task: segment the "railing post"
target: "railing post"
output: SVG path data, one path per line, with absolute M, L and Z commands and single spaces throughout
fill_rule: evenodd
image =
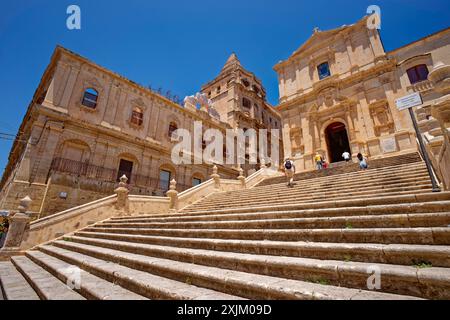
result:
M 170 188 L 166 193 L 166 194 L 170 199 L 169 208 L 169 212 L 177 212 L 178 210 L 178 192 L 176 189 L 176 180 L 174 179 L 173 178 L 170 182 Z
M 220 175 L 218 173 L 218 169 L 216 165 L 214 165 L 213 168 L 213 175 L 212 173 L 211 177 L 214 181 L 214 188 L 216 189 L 220 189 Z
M 241 183 L 241 187 L 242 189 L 246 189 L 246 179 L 244 175 L 243 174 L 244 171 L 240 166 L 239 170 L 239 174 L 238 179 Z
M 123 211 L 124 215 L 128 215 L 129 211 L 129 202 L 128 197 L 129 191 L 127 187 L 127 183 L 128 179 L 125 174 L 120 178 L 119 187 L 115 189 L 115 193 L 117 194 L 117 198 L 115 208 L 118 210 Z
M 0 251 L 0 257 L 8 257 L 20 254 L 20 248 L 26 232 L 29 227 L 29 223 L 31 219 L 27 213 L 26 213 L 32 201 L 30 197 L 26 196 L 25 198 L 21 199 L 20 204 L 18 207 L 18 212 L 10 215 L 10 223 L 5 242 L 3 247 Z

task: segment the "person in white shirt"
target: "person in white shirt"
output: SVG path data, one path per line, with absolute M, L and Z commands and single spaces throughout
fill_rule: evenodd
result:
M 349 152 L 345 151 L 342 155 L 342 156 L 346 162 L 349 162 L 351 160 L 351 156 Z
M 295 170 L 295 166 L 293 162 L 288 158 L 287 158 L 284 163 L 284 167 L 285 175 L 287 179 L 287 186 L 291 186 L 293 185 Z

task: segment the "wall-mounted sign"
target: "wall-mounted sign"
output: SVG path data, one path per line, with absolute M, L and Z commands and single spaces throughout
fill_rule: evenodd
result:
M 394 138 L 388 138 L 381 140 L 381 146 L 383 153 L 388 153 L 397 151 L 396 139 Z
M 422 105 L 423 103 L 420 93 L 416 92 L 416 93 L 405 96 L 400 98 L 395 101 L 396 105 L 399 110 L 403 110 L 411 108 L 417 106 Z

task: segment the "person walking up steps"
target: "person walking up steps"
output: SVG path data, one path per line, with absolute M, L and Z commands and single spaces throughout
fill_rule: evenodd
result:
M 321 170 L 323 167 L 323 159 L 321 155 L 317 152 L 316 153 L 316 154 L 314 158 L 316 165 L 317 170 Z
M 287 186 L 293 186 L 294 177 L 295 171 L 295 166 L 293 162 L 288 157 L 285 161 L 284 165 L 284 169 L 287 180 Z
M 351 160 L 351 156 L 349 152 L 345 151 L 342 155 L 342 156 L 347 163 Z
M 361 169 L 364 170 L 368 168 L 367 159 L 368 158 L 366 158 L 360 153 L 359 152 L 357 156 L 359 163 Z

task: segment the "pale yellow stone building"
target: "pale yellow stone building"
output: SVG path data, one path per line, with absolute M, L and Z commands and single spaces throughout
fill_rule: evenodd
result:
M 415 134 L 408 111 L 398 111 L 395 100 L 410 93 L 421 92 L 425 107 L 443 94 L 433 90 L 433 84 L 427 78 L 429 72 L 439 63 L 450 64 L 450 30 L 447 29 L 390 52 L 385 51 L 378 30 L 369 28 L 366 17 L 355 24 L 327 31 L 320 31 L 316 28 L 310 38 L 286 60 L 278 63 L 274 68 L 279 78 L 280 104 L 277 109 L 281 113 L 285 135 L 284 140 L 285 154 L 294 158 L 298 168 L 302 170 L 314 168 L 314 156 L 317 151 L 330 163 L 342 161 L 342 153 L 348 150 L 354 157 L 360 152 L 372 159 L 417 150 Z M 430 110 L 425 110 L 426 116 L 430 117 Z
M 15 141 L 0 186 L 0 209 L 15 209 L 20 198 L 29 195 L 34 201 L 31 210 L 41 217 L 112 194 L 119 177 L 124 174 L 128 176 L 132 194 L 153 195 L 163 195 L 169 187 L 169 180 L 176 178 L 177 189 L 181 191 L 196 185 L 208 179 L 212 173 L 212 165 L 200 164 L 175 166 L 171 159 L 172 148 L 176 142 L 171 140 L 172 132 L 179 127 L 193 131 L 194 121 L 201 121 L 203 132 L 210 128 L 220 130 L 225 136 L 225 130 L 239 125 L 225 117 L 222 121 L 210 110 L 186 108 L 149 89 L 135 83 L 61 47 L 57 47 L 28 109 L 20 129 L 20 138 Z M 236 178 L 239 174 L 237 165 L 220 165 L 219 174 L 226 178 Z M 258 96 L 261 107 L 271 117 L 266 119 L 281 124 L 279 116 L 265 104 L 265 97 Z M 234 104 L 226 98 L 220 107 L 233 109 Z M 230 86 L 223 84 L 222 98 L 227 96 Z M 261 83 L 255 81 L 261 93 L 265 93 Z M 256 170 L 250 164 L 246 170 Z
M 205 164 L 174 166 L 171 160 L 171 151 L 174 144 L 170 137 L 176 128 L 192 129 L 195 121 L 203 122 L 203 129 L 217 129 L 224 133 L 228 129 L 283 129 L 279 158 L 290 157 L 294 160 L 298 171 L 314 169 L 314 154 L 319 151 L 329 163 L 341 162 L 344 150 L 355 156 L 359 151 L 371 159 L 418 151 L 416 137 L 408 111 L 398 111 L 394 100 L 414 92 L 421 92 L 424 103 L 416 112 L 436 174 L 446 189 L 450 186 L 449 90 L 448 75 L 450 67 L 450 28 L 386 53 L 377 30 L 368 27 L 366 17 L 356 23 L 328 31 L 315 30 L 311 37 L 286 60 L 274 65 L 279 79 L 280 105 L 273 108 L 266 100 L 266 92 L 260 80 L 252 73 L 244 69 L 235 54 L 231 55 L 217 77 L 201 87 L 201 91 L 210 101 L 210 108 L 197 108 L 192 105 L 182 106 L 154 92 L 61 47 L 57 47 L 30 104 L 9 157 L 9 161 L 0 184 L 0 209 L 15 209 L 20 199 L 27 195 L 34 199 L 31 210 L 40 217 L 113 194 L 119 176 L 125 174 L 129 177 L 131 194 L 163 195 L 169 186 L 169 180 L 175 178 L 179 192 L 210 178 L 213 166 Z M 239 174 L 237 165 L 221 165 L 218 172 L 222 177 L 235 179 Z M 247 164 L 243 167 L 247 176 L 259 167 Z

